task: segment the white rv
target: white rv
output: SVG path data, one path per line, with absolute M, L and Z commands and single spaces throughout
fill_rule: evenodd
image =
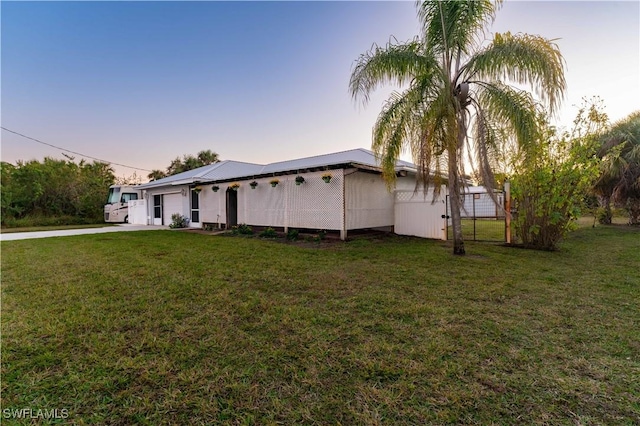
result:
M 134 186 L 122 185 L 113 185 L 109 187 L 107 203 L 104 207 L 104 218 L 105 222 L 116 223 L 129 223 L 128 206 L 128 202 L 132 200 L 138 200 L 141 195 L 141 191 Z

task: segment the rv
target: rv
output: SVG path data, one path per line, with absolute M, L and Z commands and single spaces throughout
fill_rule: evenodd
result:
M 109 187 L 107 203 L 104 207 L 104 218 L 105 222 L 114 223 L 128 223 L 128 202 L 131 200 L 136 200 L 140 198 L 141 192 L 135 186 L 121 185 L 113 185 Z

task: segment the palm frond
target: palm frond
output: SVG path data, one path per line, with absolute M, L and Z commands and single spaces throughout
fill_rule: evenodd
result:
M 357 59 L 349 81 L 349 91 L 354 99 L 361 98 L 366 103 L 371 92 L 384 83 L 391 83 L 402 85 L 409 82 L 417 76 L 429 74 L 439 67 L 434 57 L 423 55 L 421 43 L 416 40 L 404 44 L 389 44 L 385 47 L 374 46 L 371 50 L 363 54 Z
M 434 174 L 438 174 L 442 172 L 441 162 L 437 159 L 446 153 L 447 128 L 444 119 L 446 106 L 442 94 L 447 92 L 442 86 L 433 81 L 427 80 L 415 81 L 411 87 L 402 93 L 394 92 L 384 106 L 374 126 L 372 147 L 381 165 L 386 182 L 390 188 L 395 181 L 395 163 L 404 149 L 410 148 L 414 161 L 418 168 L 418 184 L 423 186 L 425 191 Z M 438 176 L 434 183 L 441 183 Z
M 422 25 L 423 36 L 429 49 L 436 53 L 460 51 L 468 55 L 475 44 L 476 40 L 490 22 L 494 19 L 496 10 L 500 7 L 502 1 L 482 0 L 473 0 L 445 1 L 417 1 L 418 15 Z
M 533 147 L 538 141 L 540 135 L 539 131 L 539 110 L 533 98 L 529 93 L 498 82 L 478 83 L 481 88 L 478 93 L 477 103 L 482 106 L 486 119 L 514 135 L 518 146 L 526 153 L 531 152 Z
M 476 165 L 476 171 L 484 186 L 488 188 L 490 192 L 496 187 L 494 173 L 495 157 L 498 151 L 497 144 L 497 132 L 489 117 L 485 112 L 481 105 L 477 104 L 474 99 L 474 104 L 476 112 L 474 131 L 474 135 L 471 146 L 467 148 L 470 155 L 473 154 L 473 158 L 470 159 L 470 163 Z
M 521 34 L 513 35 L 509 33 L 502 34 L 496 33 L 493 42 L 487 47 L 471 57 L 463 69 L 464 77 L 487 81 L 500 80 L 504 83 L 508 81 L 519 84 L 530 86 L 536 95 L 549 106 L 552 113 L 559 107 L 566 87 L 564 76 L 564 60 L 556 44 L 552 41 L 536 35 Z

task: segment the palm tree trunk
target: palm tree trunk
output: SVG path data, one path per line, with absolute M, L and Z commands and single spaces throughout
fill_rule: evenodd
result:
M 603 224 L 610 224 L 612 223 L 612 219 L 611 200 L 609 196 L 603 196 L 602 199 L 602 204 L 604 204 L 604 213 L 603 217 L 600 218 L 600 223 Z
M 453 255 L 464 255 L 465 253 L 464 243 L 461 224 L 461 209 L 459 180 L 457 174 L 458 167 L 457 162 L 457 156 L 455 152 L 450 152 L 448 162 L 448 183 L 451 217 L 452 221 L 454 245 L 453 250 Z

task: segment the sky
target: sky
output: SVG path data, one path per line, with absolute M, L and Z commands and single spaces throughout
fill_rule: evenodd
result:
M 365 1 L 299 2 L 168 2 L 59 2 L 1 1 L 1 126 L 64 149 L 114 163 L 118 177 L 146 176 L 151 169 L 165 169 L 175 157 L 208 149 L 218 153 L 220 158 L 261 164 L 357 148 L 370 148 L 373 123 L 394 86 L 386 86 L 376 91 L 366 106 L 352 99 L 347 89 L 354 61 L 374 44 L 385 45 L 391 40 L 408 41 L 419 33 L 414 1 L 376 2 Z M 640 109 L 640 2 L 548 1 L 505 1 L 486 37 L 496 32 L 529 33 L 556 40 L 566 62 L 567 93 L 556 124 L 569 128 L 584 97 L 600 96 L 612 122 Z M 41 160 L 46 156 L 63 159 L 61 151 L 1 130 L 1 161 Z

